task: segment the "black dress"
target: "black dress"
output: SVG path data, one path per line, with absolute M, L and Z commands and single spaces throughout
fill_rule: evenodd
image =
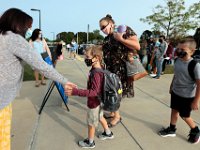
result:
M 132 97 L 134 96 L 133 83 L 133 82 L 130 83 L 128 79 L 127 74 L 126 63 L 128 55 L 128 51 L 130 51 L 130 49 L 118 41 L 114 39 L 113 34 L 111 34 L 106 37 L 105 38 L 103 44 L 104 61 L 106 69 L 118 75 L 121 80 L 123 88 L 123 97 Z M 129 38 L 127 37 L 132 36 L 136 35 L 134 31 L 129 27 L 127 27 L 126 34 L 123 35 L 124 38 Z

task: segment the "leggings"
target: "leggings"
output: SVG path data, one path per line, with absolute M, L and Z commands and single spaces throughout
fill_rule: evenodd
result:
M 12 107 L 10 103 L 9 105 L 4 108 L 1 110 L 0 111 L 0 150 L 10 150 L 11 148 L 11 141 L 10 143 L 11 135 L 11 121 L 12 111 Z

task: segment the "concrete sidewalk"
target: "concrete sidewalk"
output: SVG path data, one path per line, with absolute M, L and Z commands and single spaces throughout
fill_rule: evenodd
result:
M 86 112 L 86 98 L 74 97 L 70 97 L 68 105 L 70 111 L 69 113 L 62 104 L 62 100 L 55 87 L 45 106 L 41 115 L 38 115 L 38 111 L 40 107 L 48 86 L 41 86 L 38 88 L 34 88 L 34 81 L 24 82 L 20 94 L 13 103 L 12 141 L 12 150 L 80 150 L 77 144 L 77 141 L 87 137 Z M 158 80 L 147 77 L 135 82 L 135 97 L 130 99 L 123 99 L 120 110 L 122 117 L 122 123 L 112 129 L 115 137 L 113 140 L 103 141 L 99 140 L 96 136 L 95 141 L 96 145 L 95 149 L 100 150 L 176 150 L 180 149 L 185 150 L 200 150 L 200 144 L 194 145 L 187 142 L 187 136 L 189 133 L 189 128 L 180 118 L 177 127 L 177 136 L 174 138 L 162 138 L 157 135 L 158 130 L 169 125 L 170 113 L 169 103 L 170 101 L 170 96 L 168 93 L 169 86 L 173 75 L 164 75 Z M 71 81 L 75 83 L 80 87 L 85 88 L 87 80 L 88 69 L 82 60 L 83 59 L 73 60 L 67 59 L 66 55 L 64 60 L 58 63 L 57 70 L 65 76 Z M 200 112 L 199 111 L 191 113 L 193 118 L 194 118 L 198 125 L 200 125 Z M 97 135 L 102 129 L 100 126 L 97 130 Z

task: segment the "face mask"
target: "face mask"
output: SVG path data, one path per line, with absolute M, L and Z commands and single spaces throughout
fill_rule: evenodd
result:
M 85 63 L 88 67 L 92 66 L 93 62 L 92 63 L 92 59 L 85 59 Z
M 159 42 L 162 43 L 164 41 L 161 39 L 159 39 Z
M 38 38 L 39 37 L 41 40 L 42 38 L 42 34 L 39 34 Z
M 188 53 L 180 49 L 178 49 L 177 52 L 176 52 L 178 57 L 180 58 L 184 58 L 187 54 Z
M 31 29 L 29 29 L 26 31 L 25 38 L 27 39 L 31 37 L 32 33 Z

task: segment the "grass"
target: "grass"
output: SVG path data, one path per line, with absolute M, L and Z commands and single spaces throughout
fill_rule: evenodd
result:
M 174 65 L 166 65 L 166 67 L 164 73 L 167 74 L 173 74 L 174 73 L 173 66 Z
M 23 81 L 28 81 L 35 80 L 34 75 L 34 73 L 32 69 L 29 65 L 25 64 L 24 69 L 24 76 Z

